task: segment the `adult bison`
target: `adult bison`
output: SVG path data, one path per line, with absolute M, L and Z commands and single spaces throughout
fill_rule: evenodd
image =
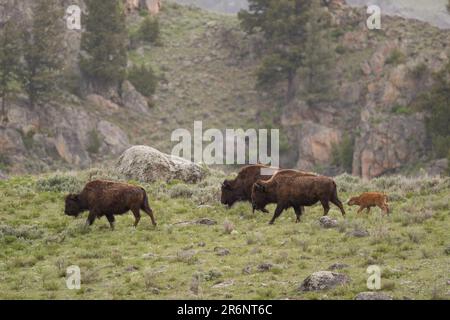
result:
M 333 179 L 322 176 L 305 176 L 301 174 L 280 175 L 277 173 L 270 179 L 266 181 L 260 180 L 255 183 L 252 189 L 252 204 L 254 209 L 264 208 L 267 204 L 276 203 L 277 205 L 274 215 L 269 224 L 273 224 L 283 211 L 293 206 L 297 217 L 296 222 L 300 222 L 300 218 L 303 212 L 302 206 L 311 206 L 320 201 L 324 209 L 324 215 L 327 215 L 330 209 L 329 201 L 339 207 L 343 216 L 346 214 L 342 204 L 337 195 L 337 188 Z
M 289 175 L 293 173 L 312 176 L 316 174 L 288 169 L 283 170 L 260 164 L 244 166 L 239 172 L 237 176 L 234 180 L 225 180 L 222 185 L 221 190 L 221 203 L 230 207 L 236 202 L 241 201 L 247 201 L 251 202 L 251 197 L 253 184 L 259 180 L 265 181 L 270 179 L 274 173 L 278 173 L 280 175 Z M 264 212 L 269 212 L 263 207 L 258 209 Z M 269 175 L 262 175 L 262 173 L 273 173 Z
M 110 224 L 110 228 L 114 230 L 114 215 L 121 215 L 131 210 L 135 218 L 134 228 L 137 226 L 140 220 L 140 210 L 145 211 L 150 217 L 153 225 L 156 226 L 153 212 L 149 205 L 148 198 L 146 192 L 143 188 L 123 183 L 100 180 L 88 182 L 80 194 L 70 194 L 65 197 L 65 214 L 71 216 L 77 216 L 85 211 L 90 211 L 85 225 L 92 225 L 96 218 L 106 216 Z

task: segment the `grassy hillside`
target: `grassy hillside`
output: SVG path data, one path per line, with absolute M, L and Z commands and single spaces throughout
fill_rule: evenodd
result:
M 225 177 L 219 172 L 214 172 L 204 181 L 196 185 L 155 183 L 142 185 L 147 189 L 159 226 L 153 228 L 148 217 L 143 217 L 136 231 L 131 227 L 133 220 L 131 213 L 118 218 L 115 232 L 110 231 L 106 219 L 98 220 L 89 231 L 83 228 L 86 213 L 77 220 L 63 215 L 63 195 L 78 190 L 88 181 L 97 178 L 120 179 L 106 170 L 92 169 L 88 171 L 36 176 L 17 176 L 0 183 L 0 298 L 136 299 L 197 298 L 314 299 L 352 299 L 359 292 L 366 291 L 367 265 L 377 264 L 382 267 L 382 290 L 397 299 L 449 299 L 450 227 L 450 179 L 387 177 L 375 179 L 368 184 L 350 176 L 341 176 L 336 179 L 342 201 L 365 190 L 384 190 L 390 195 L 393 214 L 389 217 L 383 216 L 377 208 L 369 216 L 356 214 L 356 208 L 346 207 L 348 215 L 344 220 L 335 206 L 330 212 L 331 217 L 338 219 L 340 225 L 334 229 L 323 229 L 318 222 L 323 210 L 318 206 L 308 208 L 301 224 L 295 224 L 293 210 L 286 211 L 273 227 L 267 224 L 271 216 L 260 213 L 252 214 L 250 204 L 242 203 L 229 210 L 224 209 L 218 201 L 220 181 Z M 302 281 L 313 272 L 327 269 L 336 262 L 349 265 L 340 271 L 349 275 L 352 281 L 346 286 L 323 292 L 302 293 L 296 290 Z M 68 265 L 79 265 L 82 273 L 81 290 L 68 290 L 65 285 L 65 270 Z M 205 218 L 218 222 L 212 226 L 187 223 Z M 360 238 L 353 236 L 355 230 L 368 230 L 369 236 Z
M 155 97 L 154 105 L 148 117 L 123 113 L 116 116 L 115 122 L 122 123 L 134 144 L 146 144 L 168 153 L 174 145 L 170 140 L 172 131 L 183 128 L 193 131 L 193 121 L 203 121 L 204 128 L 252 128 L 267 127 L 266 123 L 259 123 L 258 113 L 262 110 L 273 108 L 270 99 L 261 96 L 255 89 L 255 81 L 254 73 L 259 63 L 251 54 L 251 42 L 239 28 L 239 23 L 235 16 L 218 14 L 194 8 L 169 3 L 164 6 L 159 18 L 161 33 L 161 45 L 148 45 L 129 52 L 130 62 L 136 65 L 147 64 L 152 66 L 161 79 Z M 130 32 L 137 29 L 143 17 L 135 17 L 129 23 Z

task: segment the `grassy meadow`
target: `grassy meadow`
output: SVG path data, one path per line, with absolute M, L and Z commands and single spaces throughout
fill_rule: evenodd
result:
M 110 230 L 106 219 L 97 220 L 91 229 L 84 229 L 86 213 L 76 219 L 64 215 L 64 195 L 69 192 L 79 191 L 87 181 L 98 178 L 121 179 L 105 169 L 92 169 L 81 172 L 65 172 L 36 176 L 15 176 L 0 183 L 0 299 L 324 299 L 353 299 L 357 293 L 367 290 L 367 266 L 375 264 L 382 268 L 382 291 L 397 299 L 450 299 L 450 259 L 450 178 L 424 178 L 382 177 L 366 183 L 357 178 L 346 175 L 336 178 L 342 201 L 365 190 L 384 190 L 390 195 L 392 216 L 383 216 L 377 207 L 370 215 L 356 215 L 357 208 L 346 206 L 347 218 L 342 218 L 337 208 L 332 206 L 330 216 L 338 220 L 338 228 L 324 230 L 319 223 L 322 212 L 321 206 L 307 208 L 301 224 L 295 224 L 295 215 L 291 208 L 279 218 L 274 226 L 267 225 L 271 215 L 260 213 L 252 214 L 250 203 L 241 203 L 227 210 L 220 203 L 220 184 L 225 176 L 222 172 L 212 171 L 206 180 L 196 185 L 187 185 L 182 182 L 142 184 L 147 191 L 159 225 L 152 228 L 149 217 L 143 215 L 137 230 L 132 228 L 133 218 L 131 213 L 118 217 L 115 231 Z M 303 293 L 297 289 L 307 276 L 316 271 L 327 270 L 335 263 L 347 264 L 346 268 L 336 271 L 350 275 L 351 283 L 327 291 Z M 65 286 L 66 267 L 77 264 L 81 269 L 81 290 L 70 290 Z M 204 217 L 218 223 L 212 225 L 194 223 Z M 355 231 L 365 231 L 370 234 L 365 237 L 354 237 Z

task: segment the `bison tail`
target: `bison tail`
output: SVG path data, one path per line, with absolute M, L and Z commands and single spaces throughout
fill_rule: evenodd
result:
M 153 211 L 150 207 L 147 194 L 144 188 L 141 188 L 144 194 L 144 197 L 142 207 L 141 209 L 148 213 L 149 213 Z

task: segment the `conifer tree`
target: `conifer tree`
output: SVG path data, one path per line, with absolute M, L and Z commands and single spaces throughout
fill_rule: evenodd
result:
M 19 27 L 17 21 L 14 17 L 9 17 L 0 24 L 0 98 L 2 99 L 1 108 L 1 116 L 0 118 L 6 121 L 6 108 L 9 97 L 18 90 L 18 69 L 20 62 L 20 53 L 21 47 Z
M 28 96 L 31 108 L 38 103 L 42 103 L 53 97 L 57 87 L 57 79 L 60 74 L 63 65 L 62 56 L 62 45 L 61 45 L 64 26 L 61 19 L 63 16 L 61 8 L 58 5 L 56 0 L 40 0 L 36 4 L 33 10 L 33 15 L 31 25 L 24 33 L 23 40 L 23 57 L 24 63 L 20 71 L 22 87 Z
M 88 12 L 87 16 L 83 17 L 83 24 L 85 31 L 82 36 L 81 43 L 80 66 L 83 73 L 87 78 L 91 85 L 94 91 L 110 86 L 119 86 L 124 79 L 126 74 L 127 56 L 127 34 L 125 20 L 125 16 L 121 1 L 117 0 L 87 0 L 86 3 Z

